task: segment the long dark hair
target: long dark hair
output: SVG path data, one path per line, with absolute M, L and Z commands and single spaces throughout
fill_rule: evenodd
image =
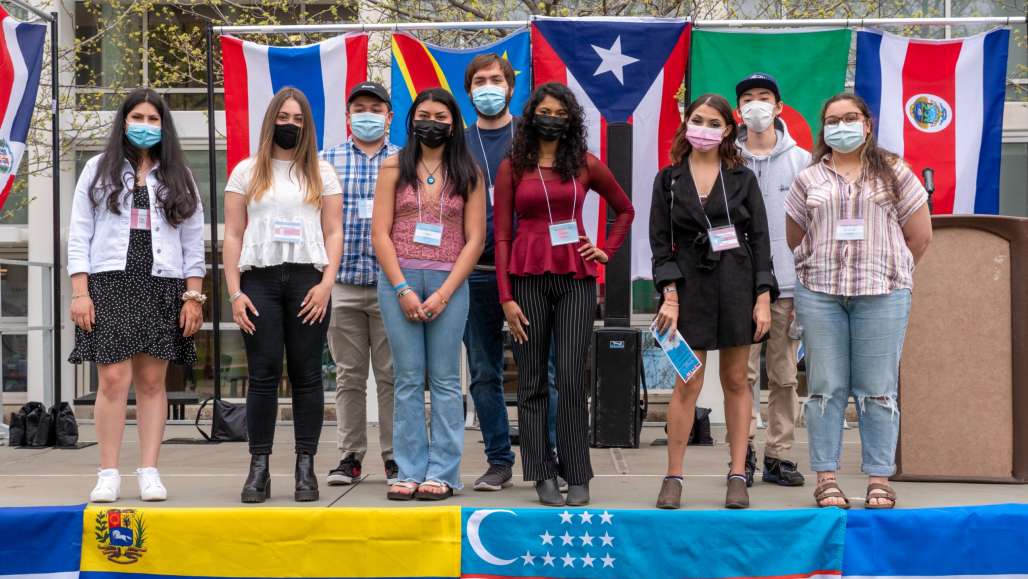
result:
M 672 163 L 676 165 L 683 163 L 692 151 L 692 146 L 686 137 L 690 117 L 700 106 L 707 105 L 717 110 L 730 130 L 719 145 L 718 150 L 720 158 L 729 168 L 734 168 L 743 164 L 743 160 L 736 144 L 738 129 L 731 104 L 723 97 L 717 94 L 704 94 L 692 101 L 685 111 L 682 123 L 676 132 L 673 141 L 671 152 Z
M 871 179 L 887 187 L 898 198 L 900 187 L 894 166 L 901 161 L 897 155 L 878 146 L 874 130 L 874 119 L 866 102 L 858 95 L 851 93 L 840 93 L 827 100 L 822 108 L 821 115 L 822 126 L 811 159 L 812 164 L 820 163 L 826 156 L 831 154 L 832 150 L 825 142 L 824 118 L 828 108 L 833 103 L 846 100 L 852 102 L 860 111 L 864 117 L 865 125 L 869 132 L 861 153 L 862 172 Z
M 150 157 L 160 163 L 155 170 L 158 186 L 154 194 L 167 222 L 173 226 L 179 225 L 194 214 L 199 205 L 199 192 L 186 165 L 171 113 L 163 98 L 154 89 L 140 88 L 131 92 L 119 107 L 113 120 L 111 132 L 90 187 L 90 199 L 94 208 L 104 204 L 111 213 L 120 215 L 122 196 L 124 192 L 124 161 L 128 160 L 133 170 L 133 177 L 142 157 L 142 151 L 133 145 L 126 136 L 126 120 L 130 112 L 141 103 L 147 102 L 155 107 L 161 119 L 162 140 L 149 150 Z
M 522 120 L 518 127 L 513 141 L 510 155 L 514 174 L 519 176 L 537 166 L 540 140 L 534 125 L 535 111 L 539 104 L 549 95 L 560 102 L 568 114 L 568 127 L 557 148 L 553 168 L 565 182 L 575 177 L 586 164 L 587 145 L 583 110 L 572 92 L 566 85 L 554 81 L 537 86 L 523 109 Z
M 426 101 L 438 102 L 446 106 L 450 113 L 452 121 L 449 139 L 444 145 L 442 165 L 445 171 L 446 178 L 453 187 L 452 194 L 459 195 L 466 201 L 479 182 L 480 175 L 476 163 L 468 151 L 465 143 L 462 118 L 458 104 L 449 92 L 440 88 L 433 88 L 420 92 L 413 102 L 407 116 L 407 145 L 399 153 L 398 159 L 399 167 L 399 186 L 411 185 L 417 191 L 419 184 L 417 169 L 421 156 L 421 145 L 413 130 L 415 115 L 419 106 Z

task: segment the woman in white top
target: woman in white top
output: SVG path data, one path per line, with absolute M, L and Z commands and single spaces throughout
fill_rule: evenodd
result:
M 234 320 L 242 330 L 248 363 L 247 421 L 251 459 L 249 473 L 241 494 L 242 503 L 263 502 L 270 494 L 269 456 L 272 450 L 277 410 L 277 399 L 285 352 L 292 395 L 296 459 L 295 501 L 316 501 L 319 495 L 313 465 L 323 421 L 322 352 L 330 315 L 329 300 L 342 253 L 341 188 L 332 166 L 318 158 L 316 129 L 308 100 L 298 89 L 286 87 L 273 97 L 265 114 L 255 155 L 237 164 L 226 186 L 225 213 L 224 267 Z

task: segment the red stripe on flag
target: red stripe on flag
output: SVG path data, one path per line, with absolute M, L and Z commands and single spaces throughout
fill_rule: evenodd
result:
M 607 216 L 608 210 L 606 201 L 603 197 L 599 197 L 597 233 L 597 238 L 595 242 L 596 247 L 604 248 L 606 244 L 607 234 Z M 600 153 L 599 158 L 606 166 L 607 162 L 607 120 L 601 116 L 599 125 L 600 135 Z M 597 263 L 597 281 L 601 288 L 605 286 L 605 265 Z M 605 295 L 602 290 L 600 295 Z
M 683 84 L 687 64 L 691 31 L 691 24 L 687 24 L 675 47 L 672 51 L 664 67 L 661 112 L 658 130 L 658 167 L 663 168 L 671 163 L 670 154 L 675 134 L 682 121 L 677 100 L 675 96 Z
M 227 163 L 227 171 L 229 175 L 237 164 L 249 156 L 249 147 L 248 80 L 242 40 L 228 36 L 221 36 L 221 44 L 224 75 Z
M 12 106 L 17 108 L 21 103 L 10 103 L 11 94 L 13 87 L 14 68 L 12 62 L 11 56 L 7 49 L 6 32 L 0 20 L 0 121 L 6 116 L 7 109 Z M 18 170 L 15 166 L 12 171 Z
M 534 86 L 550 82 L 567 83 L 567 71 L 566 67 L 537 27 L 533 25 L 531 31 L 532 61 L 532 67 Z
M 346 65 L 347 73 L 344 93 L 340 97 L 345 101 L 354 86 L 367 80 L 368 49 L 368 35 L 364 34 L 347 36 L 345 41 L 346 51 Z M 349 137 L 350 131 L 348 122 L 346 128 L 346 133 Z
M 2 209 L 6 202 L 12 189 L 15 178 L 15 176 L 12 169 L 12 173 L 9 177 L 0 194 L 0 209 Z
M 442 87 L 442 83 L 437 74 L 426 45 L 408 34 L 394 34 L 393 38 L 406 63 L 406 70 L 414 85 L 416 93 L 432 88 Z
M 955 68 L 962 46 L 962 42 L 940 44 L 911 42 L 908 47 L 902 73 L 903 79 L 903 102 L 905 119 L 903 135 L 904 141 L 904 157 L 918 176 L 926 166 L 934 169 L 936 188 L 933 198 L 934 214 L 952 214 L 956 182 L 955 165 L 955 116 L 962 112 L 955 110 Z M 929 94 L 949 104 L 949 125 L 943 130 L 931 133 L 920 129 L 911 121 L 911 113 L 907 104 L 910 99 L 918 94 Z

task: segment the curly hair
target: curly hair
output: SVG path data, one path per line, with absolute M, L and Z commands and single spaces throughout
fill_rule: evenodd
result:
M 510 156 L 514 175 L 518 177 L 537 166 L 538 160 L 540 139 L 534 125 L 535 110 L 547 96 L 552 97 L 560 102 L 568 114 L 568 127 L 558 144 L 553 168 L 559 175 L 562 181 L 569 181 L 579 173 L 586 163 L 587 144 L 583 110 L 574 95 L 566 85 L 554 82 L 539 85 L 534 91 L 523 109 L 522 118 L 513 140 Z

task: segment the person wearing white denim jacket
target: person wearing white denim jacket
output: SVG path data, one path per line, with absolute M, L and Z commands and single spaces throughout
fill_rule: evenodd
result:
M 200 292 L 205 274 L 204 215 L 196 185 L 185 163 L 169 110 L 160 95 L 150 89 L 136 89 L 118 109 L 104 153 L 89 160 L 80 175 L 73 200 L 68 238 L 68 269 L 73 289 L 70 316 L 76 327 L 75 347 L 68 359 L 74 363 L 93 362 L 98 367 L 99 385 L 94 413 L 100 450 L 99 479 L 89 498 L 94 502 L 114 502 L 120 494 L 119 453 L 124 429 L 129 386 L 135 384 L 140 445 L 140 467 L 136 472 L 142 500 L 166 500 L 167 494 L 156 467 L 166 416 L 165 376 L 169 362 L 191 367 L 197 357 L 192 336 L 202 327 L 202 307 L 207 297 Z

